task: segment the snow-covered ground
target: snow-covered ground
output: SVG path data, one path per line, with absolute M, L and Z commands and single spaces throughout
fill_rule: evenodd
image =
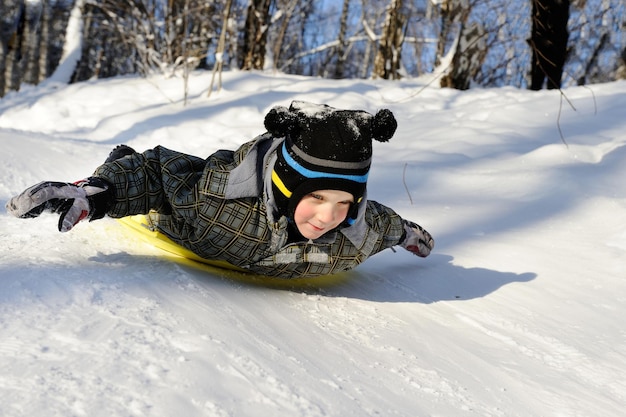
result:
M 40 180 L 74 181 L 91 174 L 115 144 L 126 143 L 140 150 L 159 144 L 203 157 L 221 148 L 231 149 L 263 132 L 263 118 L 268 108 L 298 99 L 372 111 L 389 107 L 400 121 L 397 134 L 389 143 L 377 143 L 368 194 L 425 227 L 435 236 L 436 248 L 430 257 L 422 260 L 400 249 L 376 255 L 355 271 L 335 278 L 283 285 L 245 281 L 221 271 L 208 272 L 167 260 L 110 219 L 81 224 L 68 234 L 57 233 L 55 215 L 20 221 L 0 211 L 0 412 L 3 417 L 109 416 L 342 416 L 465 416 L 622 417 L 626 404 L 626 81 L 563 91 L 576 110 L 562 100 L 558 91 L 529 92 L 508 88 L 459 91 L 426 87 L 421 79 L 398 82 L 322 79 L 268 74 L 232 72 L 224 74 L 224 90 L 206 97 L 210 73 L 195 73 L 190 81 L 190 101 L 183 105 L 183 80 L 127 77 L 69 85 L 46 85 L 10 94 L 0 100 L 0 203 Z

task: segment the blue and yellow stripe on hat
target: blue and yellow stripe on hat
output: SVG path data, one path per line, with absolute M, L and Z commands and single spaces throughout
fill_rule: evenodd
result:
M 348 162 L 328 160 L 313 157 L 304 153 L 293 144 L 290 150 L 304 161 L 321 168 L 325 167 L 336 170 L 365 170 L 365 174 L 342 174 L 334 172 L 320 171 L 307 168 L 301 164 L 287 151 L 286 145 L 284 142 L 280 150 L 283 158 L 287 165 L 306 180 L 319 179 L 336 179 L 354 182 L 360 184 L 365 185 L 368 179 L 370 160 L 355 162 Z M 274 167 L 272 173 L 272 181 L 275 186 L 285 197 L 290 198 L 293 193 L 281 178 Z

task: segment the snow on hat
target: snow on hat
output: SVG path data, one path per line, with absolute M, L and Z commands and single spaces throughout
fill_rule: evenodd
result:
M 299 101 L 293 101 L 288 109 L 282 106 L 275 107 L 265 116 L 265 127 L 274 137 L 286 137 L 284 142 L 277 150 L 277 159 L 272 172 L 272 182 L 274 197 L 281 213 L 293 218 L 296 205 L 306 195 L 314 191 L 328 189 L 345 191 L 353 195 L 355 203 L 346 221 L 350 224 L 356 219 L 357 208 L 365 193 L 367 179 L 371 163 L 372 149 L 372 140 L 386 142 L 394 135 L 397 123 L 391 111 L 386 108 L 373 115 L 365 111 L 357 110 L 339 110 L 329 106 Z

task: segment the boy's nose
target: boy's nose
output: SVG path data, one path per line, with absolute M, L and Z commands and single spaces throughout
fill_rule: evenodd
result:
M 332 223 L 334 219 L 335 215 L 334 211 L 332 208 L 328 207 L 322 207 L 318 212 L 318 218 L 321 222 L 328 223 Z

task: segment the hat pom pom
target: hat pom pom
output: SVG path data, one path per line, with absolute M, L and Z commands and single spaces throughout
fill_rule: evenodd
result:
M 371 129 L 372 131 L 372 138 L 376 140 L 381 142 L 385 142 L 389 141 L 395 132 L 397 127 L 397 122 L 393 114 L 390 110 L 386 109 L 382 109 L 377 112 L 372 121 Z
M 264 124 L 269 133 L 276 137 L 282 137 L 288 134 L 297 132 L 298 126 L 297 116 L 284 106 L 278 106 L 271 109 L 267 114 L 264 121 Z

